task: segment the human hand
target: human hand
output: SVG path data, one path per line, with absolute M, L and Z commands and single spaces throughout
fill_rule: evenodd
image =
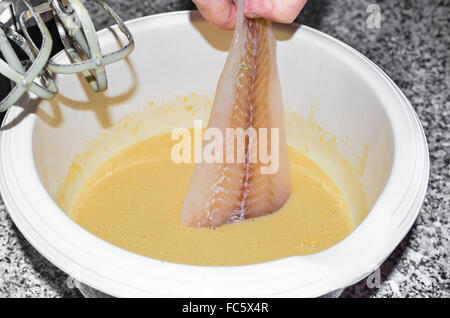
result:
M 246 0 L 244 7 L 244 12 L 246 17 L 251 18 L 262 17 L 272 21 L 283 23 L 292 23 L 308 0 Z M 236 20 L 236 5 L 230 0 L 193 0 L 203 17 L 220 28 L 229 30 L 234 28 Z

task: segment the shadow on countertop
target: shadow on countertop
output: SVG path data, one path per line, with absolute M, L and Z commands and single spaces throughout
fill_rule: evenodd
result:
M 389 277 L 400 261 L 408 245 L 411 236 L 410 231 L 407 235 L 383 263 L 380 267 L 380 285 L 384 282 L 389 280 Z M 375 296 L 378 292 L 378 287 L 370 288 L 368 285 L 368 277 L 367 277 L 355 284 L 346 288 L 342 294 L 340 298 L 369 298 Z M 389 295 L 383 295 L 386 296 L 391 296 Z

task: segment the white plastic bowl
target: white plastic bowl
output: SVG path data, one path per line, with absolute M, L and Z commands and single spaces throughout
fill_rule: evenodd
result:
M 348 138 L 350 150 L 360 154 L 366 144 L 369 148 L 368 159 L 362 182 L 370 204 L 370 213 L 349 236 L 331 248 L 316 254 L 291 257 L 253 265 L 222 267 L 191 266 L 160 261 L 135 254 L 114 246 L 91 234 L 71 220 L 54 202 L 56 187 L 62 181 L 73 158 L 85 142 L 104 130 L 107 122 L 115 122 L 122 116 L 142 108 L 149 100 L 157 100 L 190 93 L 213 94 L 226 57 L 231 33 L 218 30 L 202 20 L 196 12 L 178 12 L 141 18 L 128 23 L 137 43 L 128 63 L 120 62 L 108 67 L 109 91 L 103 96 L 84 92 L 76 76 L 61 76 L 56 80 L 68 106 L 60 107 L 47 102 L 40 103 L 39 107 L 46 115 L 36 116 L 33 112 L 22 117 L 22 107 L 13 107 L 7 114 L 1 135 L 1 194 L 11 216 L 18 228 L 35 248 L 54 264 L 83 283 L 113 296 L 247 297 L 272 296 L 319 296 L 355 283 L 374 271 L 389 255 L 410 229 L 422 204 L 428 180 L 429 164 L 426 140 L 416 115 L 406 98 L 389 78 L 369 60 L 348 46 L 324 34 L 304 26 L 275 26 L 279 39 L 278 58 L 285 105 L 300 114 L 308 114 L 312 99 L 320 99 L 320 105 L 315 117 L 323 127 L 342 139 Z M 103 30 L 100 34 L 102 46 L 112 50 L 118 44 L 111 32 Z M 38 102 L 29 98 L 26 102 L 31 108 Z M 60 54 L 59 61 L 66 59 Z

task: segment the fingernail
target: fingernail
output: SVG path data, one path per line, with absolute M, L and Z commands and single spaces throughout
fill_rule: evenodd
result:
M 245 14 L 246 18 L 260 18 L 260 16 L 256 14 L 252 13 L 247 13 Z

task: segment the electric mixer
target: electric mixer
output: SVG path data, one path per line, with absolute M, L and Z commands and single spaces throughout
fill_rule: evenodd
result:
M 58 89 L 53 79 L 55 74 L 69 74 L 80 73 L 95 92 L 104 92 L 107 88 L 107 76 L 105 70 L 105 66 L 125 58 L 132 52 L 134 45 L 132 34 L 117 13 L 107 4 L 102 0 L 0 0 L 0 112 L 5 111 L 12 106 L 25 94 L 30 93 L 44 99 L 51 99 L 58 93 Z M 96 3 L 110 16 L 127 39 L 127 43 L 113 53 L 102 54 L 94 25 L 84 4 L 88 2 Z M 65 49 L 71 63 L 65 64 L 59 64 L 53 61 L 52 55 L 60 49 Z

